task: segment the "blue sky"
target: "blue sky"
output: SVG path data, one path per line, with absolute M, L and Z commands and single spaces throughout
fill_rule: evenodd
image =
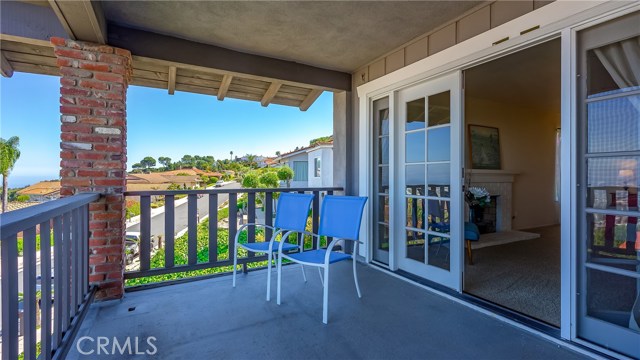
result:
M 308 145 L 309 139 L 332 134 L 332 93 L 324 92 L 308 111 L 302 112 L 296 108 L 272 104 L 265 108 L 260 103 L 227 98 L 222 102 L 211 96 L 179 92 L 170 97 L 165 90 L 130 86 L 128 92 L 128 167 L 146 156 L 167 156 L 177 161 L 184 155 L 213 155 L 216 159 L 229 157 L 229 151 L 239 156 L 249 153 L 273 157 L 276 151 L 286 152 L 298 146 Z M 60 131 L 59 108 L 59 77 L 17 73 L 11 78 L 1 78 L 0 83 L 0 137 L 5 138 L 16 135 L 20 137 L 21 156 L 9 178 L 9 187 L 22 186 L 42 180 L 58 178 L 59 169 L 59 137 Z

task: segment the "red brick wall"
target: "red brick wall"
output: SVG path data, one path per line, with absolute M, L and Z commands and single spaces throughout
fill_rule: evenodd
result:
M 75 41 L 59 38 L 51 38 L 61 75 L 60 83 L 61 141 L 61 195 L 66 196 L 89 191 L 105 194 L 99 202 L 90 204 L 89 281 L 100 286 L 96 299 L 108 299 L 121 298 L 123 291 L 125 213 L 124 196 L 126 173 L 126 94 L 131 71 L 131 55 L 129 51 L 108 46 Z

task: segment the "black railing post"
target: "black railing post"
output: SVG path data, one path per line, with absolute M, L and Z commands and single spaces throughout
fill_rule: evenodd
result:
M 188 265 L 194 265 L 198 263 L 197 254 L 197 240 L 198 218 L 197 198 L 197 194 L 189 194 L 188 197 Z
M 70 289 L 70 283 L 71 259 L 70 252 L 71 234 L 70 213 L 68 212 L 63 214 L 62 251 L 62 270 L 60 274 L 63 283 L 61 287 L 61 295 L 62 309 L 63 313 L 61 315 L 63 329 L 67 329 L 70 324 L 70 296 L 71 298 Z M 58 273 L 54 274 L 57 278 Z
M 229 193 L 229 217 L 228 246 L 229 251 L 227 259 L 233 259 L 233 255 L 236 250 L 235 248 L 234 241 L 236 235 L 237 229 L 237 193 Z
M 256 192 L 251 192 L 247 194 L 247 223 L 256 223 Z M 251 243 L 255 242 L 256 232 L 256 228 L 253 226 L 248 226 L 247 229 L 247 242 Z M 243 265 L 243 272 L 246 273 L 248 272 L 248 266 L 246 262 Z M 248 252 L 247 257 L 250 258 L 255 258 L 255 253 L 251 252 Z
M 265 192 L 265 224 L 269 226 L 273 226 L 273 192 Z M 267 227 L 265 230 L 265 241 L 269 241 L 273 234 L 273 230 Z
M 2 239 L 0 243 L 2 260 L 1 265 L 2 291 L 3 300 L 2 303 L 2 350 L 3 358 L 14 359 L 18 357 L 18 281 L 17 277 L 18 271 L 17 261 L 18 257 L 17 246 L 17 236 L 13 235 Z
M 208 263 L 214 263 L 218 261 L 217 251 L 218 245 L 218 207 L 218 194 L 210 194 L 209 197 L 209 251 Z
M 317 234 L 319 228 L 320 210 L 320 192 L 318 191 L 313 191 L 314 196 L 312 204 L 312 232 Z M 316 239 L 312 239 L 312 247 L 314 250 L 317 249 L 317 245 L 316 241 L 313 241 Z
M 51 307 L 52 305 L 51 292 L 51 221 L 50 220 L 40 224 L 40 238 L 41 260 L 41 298 L 40 302 L 41 316 L 41 351 L 44 359 L 48 359 L 52 351 L 51 326 Z M 82 239 L 87 240 L 86 237 Z
M 150 205 L 151 201 L 151 197 L 149 195 L 140 197 L 140 246 L 140 270 L 150 270 L 151 241 L 151 210 Z
M 165 228 L 164 232 L 165 238 L 165 244 L 164 248 L 165 254 L 165 267 L 170 268 L 174 266 L 175 262 L 175 247 L 174 243 L 175 233 L 175 200 L 174 195 L 165 195 Z
M 23 337 L 24 359 L 36 359 L 36 314 L 37 310 L 36 297 L 36 230 L 35 226 L 28 229 L 23 232 L 23 294 L 24 326 L 20 326 L 24 329 Z

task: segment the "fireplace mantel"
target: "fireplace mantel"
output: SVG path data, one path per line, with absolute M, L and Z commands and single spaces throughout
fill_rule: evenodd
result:
M 507 231 L 511 230 L 512 220 L 512 199 L 513 195 L 512 190 L 515 178 L 519 173 L 507 170 L 497 170 L 471 169 L 465 171 L 466 174 L 465 183 L 471 186 L 476 186 L 485 188 L 490 194 L 498 196 L 496 200 L 496 231 Z
M 494 170 L 476 169 L 466 170 L 466 182 L 477 183 L 513 183 L 516 175 L 520 173 L 506 170 Z

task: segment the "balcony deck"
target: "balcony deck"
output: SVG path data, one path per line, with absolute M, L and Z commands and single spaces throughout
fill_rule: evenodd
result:
M 363 299 L 357 299 L 349 261 L 333 265 L 329 301 L 329 325 L 322 324 L 322 289 L 316 269 L 307 269 L 308 283 L 304 283 L 298 266 L 288 266 L 283 269 L 283 301 L 281 306 L 276 305 L 274 285 L 271 302 L 265 302 L 265 270 L 240 274 L 237 288 L 232 288 L 230 276 L 197 281 L 127 293 L 123 301 L 112 301 L 92 304 L 75 340 L 83 336 L 117 338 L 121 344 L 128 336 L 140 338 L 140 352 L 149 349 L 144 339 L 149 336 L 156 337 L 157 354 L 153 358 L 164 359 L 272 359 L 313 359 L 317 358 L 344 359 L 426 359 L 505 359 L 526 358 L 549 359 L 577 359 L 585 357 L 547 340 L 367 266 L 358 265 Z M 96 354 L 96 344 L 86 340 L 81 343 L 83 351 L 95 350 L 91 356 L 80 355 L 74 342 L 68 359 L 102 358 Z M 102 355 L 106 359 L 114 359 L 113 355 Z

